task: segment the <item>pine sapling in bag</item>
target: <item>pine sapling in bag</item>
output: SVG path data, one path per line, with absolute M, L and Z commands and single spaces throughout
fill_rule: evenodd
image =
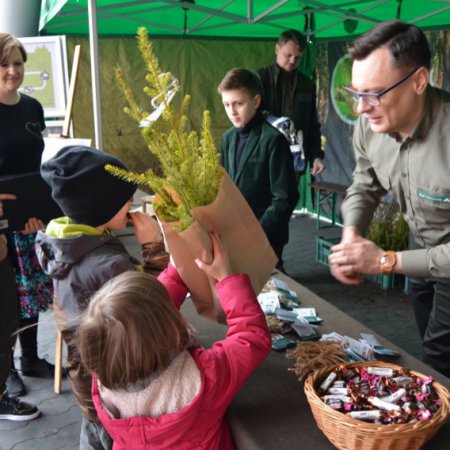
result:
M 256 294 L 263 287 L 276 263 L 277 259 L 259 222 L 238 189 L 219 164 L 220 156 L 215 147 L 210 130 L 210 118 L 208 110 L 204 112 L 201 133 L 187 130 L 187 111 L 190 99 L 187 95 L 177 110 L 172 101 L 179 89 L 179 82 L 170 72 L 161 72 L 145 27 L 138 30 L 138 46 L 148 70 L 144 91 L 151 99 L 152 112 L 146 111 L 139 106 L 126 82 L 123 69 L 117 68 L 116 77 L 129 105 L 124 111 L 139 123 L 148 148 L 157 158 L 164 176 L 157 176 L 152 169 L 140 175 L 108 166 L 106 170 L 142 185 L 146 184 L 155 192 L 156 196 L 153 207 L 163 230 L 167 250 L 171 255 L 177 269 L 191 293 L 192 300 L 199 314 L 220 322 L 224 322 L 224 314 L 218 300 L 213 282 L 195 264 L 195 259 L 200 258 L 208 262 L 212 261 L 212 246 L 209 233 L 217 230 L 227 249 L 234 273 L 248 273 Z

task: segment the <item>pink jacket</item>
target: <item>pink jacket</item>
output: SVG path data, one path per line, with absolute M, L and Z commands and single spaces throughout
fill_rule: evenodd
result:
M 92 394 L 98 416 L 114 441 L 113 450 L 142 450 L 146 449 L 169 450 L 231 450 L 235 448 L 224 416 L 228 407 L 239 390 L 270 352 L 271 342 L 264 315 L 260 308 L 248 277 L 242 274 L 228 277 L 217 284 L 217 291 L 227 319 L 228 329 L 225 340 L 216 342 L 210 350 L 195 346 L 189 350 L 201 373 L 202 382 L 200 391 L 190 404 L 175 413 L 167 414 L 154 418 L 143 416 L 124 419 L 114 419 L 102 408 L 96 377 L 93 377 Z M 158 278 L 167 289 L 176 306 L 180 307 L 186 297 L 187 289 L 173 265 L 167 268 Z

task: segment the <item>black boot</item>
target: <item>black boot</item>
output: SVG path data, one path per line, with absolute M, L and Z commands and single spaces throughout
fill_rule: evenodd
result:
M 34 317 L 32 318 L 21 318 L 20 322 L 19 343 L 20 341 L 22 355 L 21 360 L 21 369 L 22 375 L 26 376 L 42 378 L 54 378 L 54 366 L 45 360 L 38 357 L 37 346 L 37 335 L 38 317 Z
M 21 356 L 21 371 L 24 376 L 34 377 L 41 378 L 54 378 L 55 366 L 44 359 L 38 358 L 33 358 L 31 359 L 26 356 Z

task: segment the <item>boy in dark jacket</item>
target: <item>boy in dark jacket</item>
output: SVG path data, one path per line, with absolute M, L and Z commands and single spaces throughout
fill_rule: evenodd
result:
M 262 89 L 260 80 L 257 74 L 246 69 L 234 68 L 229 71 L 218 86 L 218 91 L 221 95 L 225 110 L 234 127 L 224 133 L 222 140 L 222 164 L 245 198 L 264 229 L 270 243 L 279 259 L 278 268 L 283 270 L 282 259 L 282 252 L 289 238 L 289 220 L 299 197 L 291 153 L 287 140 L 280 132 L 267 122 L 259 109 L 261 102 Z
M 91 397 L 91 377 L 80 361 L 77 334 L 81 313 L 85 310 L 90 298 L 106 281 L 126 271 L 143 269 L 153 274 L 158 273 L 168 264 L 168 255 L 164 251 L 161 232 L 157 223 L 148 215 L 141 213 L 130 213 L 131 200 L 137 186 L 105 171 L 106 164 L 126 169 L 121 161 L 106 153 L 89 147 L 71 146 L 64 148 L 54 157 L 44 162 L 41 168 L 41 174 L 52 190 L 52 196 L 66 216 L 51 221 L 44 232 L 39 232 L 36 239 L 36 251 L 41 265 L 46 273 L 53 278 L 56 296 L 54 306 L 56 321 L 68 348 L 67 367 L 69 378 L 83 414 L 80 442 L 80 449 L 110 449 L 112 445 L 111 439 L 98 421 Z M 136 236 L 142 245 L 145 259 L 144 268 L 130 256 L 122 243 L 110 231 L 124 229 L 131 220 Z

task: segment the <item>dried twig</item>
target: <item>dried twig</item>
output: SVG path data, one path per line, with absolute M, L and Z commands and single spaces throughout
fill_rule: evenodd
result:
M 297 347 L 291 350 L 287 350 L 286 355 L 287 359 L 295 359 L 294 368 L 290 368 L 289 371 L 293 371 L 298 377 L 299 381 L 303 381 L 310 373 L 317 369 L 341 363 L 347 361 L 347 356 L 341 343 L 327 340 L 328 341 L 306 342 L 298 342 Z

